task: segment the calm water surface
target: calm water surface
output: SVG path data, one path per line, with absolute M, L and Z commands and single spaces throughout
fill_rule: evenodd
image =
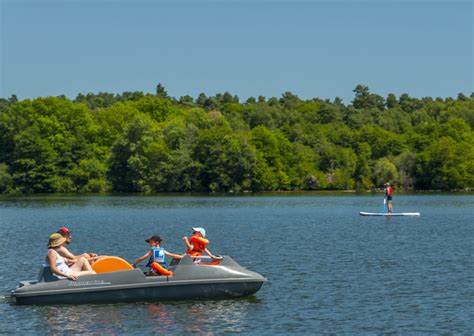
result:
M 474 308 L 474 276 L 473 249 L 474 227 L 474 195 L 399 195 L 393 199 L 395 211 L 422 212 L 421 218 L 393 218 L 359 217 L 358 211 L 378 212 L 381 207 L 381 195 L 349 195 L 293 194 L 273 196 L 205 197 L 170 196 L 60 196 L 0 197 L 0 293 L 0 333 L 61 334 L 65 332 L 95 334 L 99 335 L 160 333 L 199 334 L 225 334 L 235 332 L 254 334 L 294 333 L 378 334 L 382 333 L 473 334 Z M 148 302 L 92 305 L 18 306 L 9 302 L 6 296 L 21 280 L 34 279 L 45 256 L 48 235 L 65 225 L 73 229 L 73 242 L 70 247 L 73 252 L 93 251 L 103 254 L 118 255 L 132 262 L 146 252 L 147 246 L 143 239 L 156 232 L 165 237 L 164 247 L 173 252 L 184 252 L 183 235 L 190 235 L 190 226 L 204 226 L 212 243 L 208 247 L 215 253 L 229 255 L 245 266 L 266 276 L 269 280 L 256 295 L 242 299 L 207 301 Z

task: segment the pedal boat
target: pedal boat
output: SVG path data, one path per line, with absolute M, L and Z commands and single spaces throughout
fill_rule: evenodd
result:
M 241 266 L 231 258 L 226 255 L 220 262 L 203 262 L 199 264 L 193 263 L 193 258 L 187 255 L 181 260 L 172 260 L 169 269 L 173 272 L 173 276 L 148 276 L 140 269 L 134 269 L 127 261 L 117 257 L 112 257 L 94 268 L 98 274 L 81 276 L 76 282 L 68 279 L 60 279 L 51 273 L 49 265 L 42 265 L 37 281 L 22 281 L 16 289 L 11 292 L 17 304 L 71 304 L 109 302 L 169 300 L 189 299 L 230 298 L 251 295 L 258 291 L 266 280 L 263 276 Z M 93 265 L 98 264 L 100 260 Z

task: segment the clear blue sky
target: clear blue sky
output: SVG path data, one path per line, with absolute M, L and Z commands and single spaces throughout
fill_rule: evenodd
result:
M 244 99 L 250 96 L 279 96 L 289 90 L 303 98 L 317 97 L 332 98 L 339 96 L 349 103 L 353 96 L 352 90 L 359 83 L 368 85 L 372 91 L 381 94 L 406 92 L 413 96 L 455 96 L 459 92 L 470 94 L 473 90 L 473 6 L 471 1 L 386 0 L 360 1 L 223 0 L 219 1 L 131 1 L 87 0 L 81 1 L 1 0 L 1 39 L 0 98 L 17 94 L 21 99 L 64 94 L 73 98 L 79 93 L 106 91 L 110 92 L 135 91 L 154 92 L 157 82 L 163 83 L 170 94 L 177 97 L 188 94 L 195 97 L 202 91 L 209 95 L 228 90 Z

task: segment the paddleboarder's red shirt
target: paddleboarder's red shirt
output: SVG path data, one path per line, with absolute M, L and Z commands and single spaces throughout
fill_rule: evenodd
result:
M 391 186 L 387 186 L 386 191 L 387 199 L 390 200 L 392 199 L 393 194 L 393 190 Z

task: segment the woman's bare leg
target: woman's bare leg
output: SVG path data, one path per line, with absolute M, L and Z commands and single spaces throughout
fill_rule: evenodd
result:
M 83 257 L 82 256 L 79 260 L 70 267 L 71 271 L 75 272 L 88 271 L 90 275 L 91 274 L 95 274 L 95 272 L 92 268 L 89 262 Z
M 92 270 L 93 271 L 72 271 L 69 273 L 75 276 L 78 277 L 85 275 L 91 275 L 96 274 L 96 272 Z
M 73 275 L 78 277 L 83 275 L 87 275 L 96 274 L 96 273 L 92 268 L 87 260 L 83 257 L 81 257 L 77 262 L 70 267 L 71 273 Z

